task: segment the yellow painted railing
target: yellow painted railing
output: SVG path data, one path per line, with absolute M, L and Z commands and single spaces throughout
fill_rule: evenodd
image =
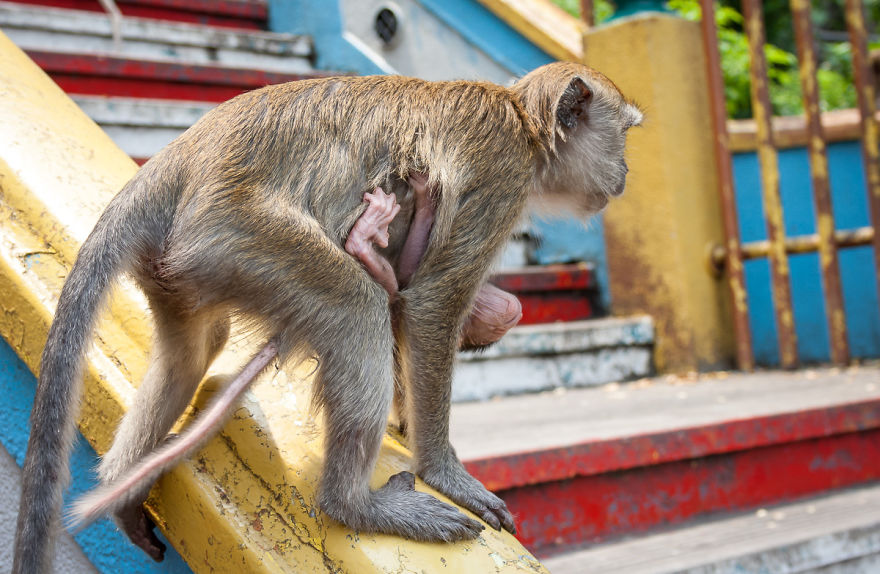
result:
M 583 35 L 587 29 L 586 25 L 580 20 L 571 16 L 547 0 L 477 0 L 484 6 L 534 44 L 556 59 L 566 61 L 581 61 L 583 57 Z
M 315 493 L 322 462 L 322 421 L 309 412 L 310 364 L 289 372 L 276 369 L 252 388 L 221 433 L 201 451 L 160 480 L 147 506 L 168 539 L 196 572 L 462 572 L 547 572 L 511 535 L 487 529 L 476 541 L 449 545 L 413 543 L 396 537 L 357 534 L 326 518 L 315 506 Z M 135 173 L 137 166 L 24 54 L 0 32 L 0 294 L 0 333 L 35 373 L 61 285 L 78 247 L 113 194 Z M 147 309 L 136 290 L 123 285 L 114 296 L 88 357 L 80 430 L 99 453 L 107 450 L 117 423 L 145 369 L 150 333 Z M 219 357 L 187 416 L 191 416 L 221 380 L 245 361 L 247 343 L 239 343 Z M 385 440 L 372 485 L 382 485 L 391 474 L 410 468 L 410 455 L 403 446 L 390 437 Z

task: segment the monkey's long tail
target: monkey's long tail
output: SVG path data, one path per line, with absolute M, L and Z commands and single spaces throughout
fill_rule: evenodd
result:
M 278 347 L 272 339 L 250 360 L 236 377 L 210 405 L 200 417 L 175 440 L 151 454 L 115 481 L 101 486 L 78 500 L 73 506 L 68 517 L 69 526 L 75 529 L 83 527 L 101 516 L 129 504 L 131 495 L 143 492 L 143 488 L 157 480 L 161 474 L 192 453 L 217 432 L 235 403 L 259 373 L 263 371 L 278 354 Z
M 22 491 L 14 547 L 13 574 L 39 574 L 49 572 L 63 491 L 69 480 L 68 457 L 75 431 L 75 423 L 82 386 L 80 372 L 96 317 L 105 295 L 114 279 L 131 259 L 137 248 L 148 242 L 147 234 L 156 229 L 150 229 L 149 220 L 155 221 L 157 208 L 145 201 L 134 185 L 130 184 L 126 190 L 117 195 L 99 219 L 94 230 L 85 241 L 63 287 L 43 355 L 31 419 L 31 431 L 23 470 Z M 143 208 L 152 210 L 146 222 Z

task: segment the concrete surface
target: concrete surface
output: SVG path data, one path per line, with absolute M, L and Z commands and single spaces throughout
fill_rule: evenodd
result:
M 880 398 L 880 362 L 845 369 L 829 368 L 791 372 L 720 373 L 688 377 L 669 376 L 585 389 L 566 389 L 534 395 L 511 397 L 485 403 L 454 404 L 451 415 L 451 440 L 461 458 L 466 460 L 575 444 L 592 440 L 608 439 L 718 422 L 843 404 L 858 401 Z
M 842 574 L 868 574 L 880 572 L 880 484 L 760 510 L 744 515 L 723 518 L 666 532 L 560 555 L 546 560 L 545 564 L 553 574 L 572 574 L 585 572 L 632 574 L 799 574 L 803 573 Z

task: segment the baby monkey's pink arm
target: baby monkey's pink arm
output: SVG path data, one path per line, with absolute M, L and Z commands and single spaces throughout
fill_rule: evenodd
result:
M 365 193 L 364 200 L 369 204 L 366 210 L 357 221 L 351 231 L 345 245 L 345 250 L 359 260 L 366 268 L 368 272 L 389 294 L 392 299 L 396 296 L 398 289 L 398 281 L 393 269 L 389 262 L 375 251 L 373 246 L 386 247 L 389 239 L 388 226 L 400 210 L 395 194 L 385 194 L 383 190 L 377 187 L 373 193 Z

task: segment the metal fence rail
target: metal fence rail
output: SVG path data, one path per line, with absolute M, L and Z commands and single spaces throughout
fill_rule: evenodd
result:
M 880 270 L 880 234 L 876 233 L 880 220 L 880 156 L 872 74 L 868 59 L 864 12 L 862 0 L 846 0 L 846 12 L 859 105 L 861 134 L 872 227 L 841 231 L 835 229 L 828 172 L 827 140 L 822 128 L 817 78 L 818 63 L 808 0 L 790 0 L 797 50 L 807 129 L 807 142 L 816 214 L 816 234 L 786 238 L 783 220 L 777 151 L 773 132 L 766 60 L 764 54 L 765 36 L 761 0 L 743 0 L 742 4 L 751 61 L 750 72 L 752 103 L 757 135 L 757 149 L 761 170 L 762 192 L 768 240 L 741 244 L 736 218 L 728 132 L 713 4 L 712 0 L 700 0 L 703 13 L 702 27 L 709 73 L 720 197 L 724 217 L 725 245 L 712 251 L 713 263 L 725 267 L 731 297 L 739 368 L 748 370 L 754 366 L 743 272 L 743 260 L 766 257 L 770 260 L 773 300 L 781 366 L 793 369 L 798 363 L 797 340 L 793 317 L 788 254 L 818 251 L 830 340 L 830 352 L 833 363 L 846 364 L 850 359 L 837 249 L 872 244 L 874 249 L 875 267 Z
M 875 115 L 876 108 L 873 76 L 868 58 L 867 35 L 865 23 L 863 0 L 846 0 L 845 9 L 852 51 L 853 69 L 858 98 L 858 106 L 860 113 L 861 138 L 864 157 L 864 167 L 869 196 L 869 207 L 872 225 L 875 231 L 873 241 L 875 267 L 878 271 L 878 292 L 880 292 L 880 233 L 875 232 L 880 226 L 880 150 L 878 150 L 878 139 L 880 132 Z
M 826 313 L 830 334 L 831 358 L 834 363 L 844 364 L 849 362 L 849 351 L 837 248 L 834 236 L 835 225 L 832 211 L 827 152 L 827 144 L 821 124 L 820 102 L 817 77 L 818 62 L 810 13 L 811 5 L 810 0 L 790 0 L 793 19 L 805 113 L 807 121 L 809 159 L 816 212 L 817 246 L 825 296 Z
M 728 287 L 735 333 L 737 365 L 744 370 L 751 370 L 754 366 L 754 357 L 748 315 L 747 299 L 738 222 L 735 205 L 734 185 L 723 83 L 717 34 L 714 24 L 715 20 L 715 12 L 713 0 L 701 0 L 703 20 L 713 25 L 702 25 L 702 37 L 706 53 L 707 73 L 710 89 L 710 104 L 712 115 L 712 123 L 715 134 L 715 153 L 724 228 L 726 243 L 720 254 L 721 260 L 726 266 L 728 277 Z

